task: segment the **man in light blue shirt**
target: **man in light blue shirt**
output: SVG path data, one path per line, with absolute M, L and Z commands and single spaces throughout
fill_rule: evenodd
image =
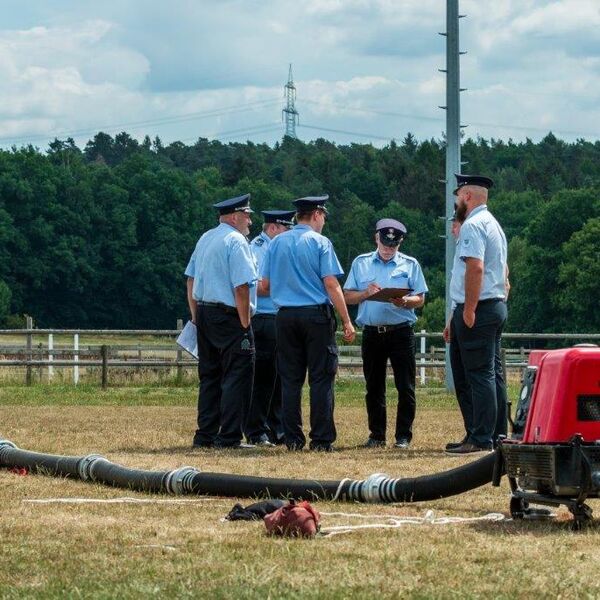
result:
M 252 328 L 254 333 L 256 353 L 255 373 L 252 400 L 244 432 L 250 443 L 262 446 L 270 446 L 284 443 L 284 438 L 281 411 L 281 382 L 276 366 L 276 335 L 275 320 L 277 309 L 269 295 L 258 294 L 257 312 L 252 319 Z M 250 242 L 250 248 L 255 258 L 260 273 L 270 242 L 278 235 L 287 231 L 293 224 L 294 211 L 276 210 L 262 210 L 264 221 L 262 232 Z
M 297 226 L 272 240 L 262 268 L 261 290 L 269 294 L 278 310 L 276 319 L 277 341 L 277 364 L 282 384 L 282 401 L 285 441 L 289 450 L 301 450 L 307 441 L 302 429 L 301 396 L 303 384 L 308 370 L 310 393 L 310 449 L 320 451 L 331 451 L 336 435 L 333 413 L 334 403 L 334 383 L 338 360 L 338 352 L 335 336 L 337 322 L 333 308 L 337 310 L 342 320 L 345 341 L 353 341 L 355 333 L 337 277 L 343 272 L 330 240 L 321 234 L 328 214 L 325 203 L 329 196 L 299 198 L 295 201 Z
M 188 303 L 192 319 L 197 326 L 199 389 L 197 427 L 193 442 L 193 447 L 245 448 L 250 446 L 242 443 L 242 425 L 250 403 L 254 368 L 255 353 L 251 319 L 256 307 L 256 287 L 258 275 L 255 261 L 246 238 L 251 224 L 250 193 L 215 204 L 220 214 L 220 224 L 200 237 L 186 269 Z
M 499 435 L 505 435 L 507 431 L 507 402 L 505 381 L 500 356 L 501 335 L 507 318 L 507 242 L 502 228 L 487 208 L 488 189 L 494 184 L 491 179 L 483 176 L 457 174 L 457 201 L 456 216 L 459 221 L 464 218 L 457 243 L 450 287 L 453 314 L 449 325 L 444 331 L 444 339 L 450 343 L 450 356 L 456 393 L 465 424 L 466 436 L 462 442 L 448 444 L 445 451 L 450 454 L 459 455 L 491 450 Z
M 375 251 L 360 255 L 353 261 L 349 275 L 344 285 L 344 293 L 347 304 L 360 304 L 356 321 L 363 329 L 361 349 L 366 387 L 366 403 L 370 435 L 366 445 L 371 448 L 385 446 L 387 417 L 386 412 L 386 379 L 388 358 L 391 363 L 398 396 L 395 436 L 395 448 L 408 448 L 412 439 L 412 426 L 416 412 L 415 379 L 416 375 L 415 342 L 413 327 L 416 320 L 415 309 L 423 306 L 428 289 L 418 260 L 397 251 L 408 230 L 402 223 L 393 219 L 381 219 L 376 224 L 375 242 L 377 247 Z M 373 300 L 387 289 L 396 289 L 398 294 L 384 301 Z

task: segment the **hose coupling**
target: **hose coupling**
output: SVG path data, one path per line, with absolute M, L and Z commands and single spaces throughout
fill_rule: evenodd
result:
M 2 463 L 3 455 L 6 450 L 11 449 L 16 449 L 17 447 L 15 444 L 7 440 L 1 439 L 0 440 L 0 466 Z
M 365 480 L 362 483 L 361 489 L 363 498 L 366 502 L 373 503 L 381 502 L 384 498 L 384 493 L 383 488 L 387 483 L 390 480 L 389 475 L 382 473 L 374 473 Z
M 193 491 L 193 479 L 200 471 L 190 466 L 183 466 L 166 474 L 165 486 L 168 493 L 175 495 L 181 495 Z
M 8 440 L 0 439 L 0 450 L 2 447 L 15 448 L 16 450 L 17 446 L 14 443 Z
M 107 460 L 106 458 L 98 454 L 90 454 L 80 459 L 77 464 L 77 468 L 79 476 L 83 481 L 89 481 L 94 479 L 92 471 L 95 464 L 96 463 L 101 460 Z

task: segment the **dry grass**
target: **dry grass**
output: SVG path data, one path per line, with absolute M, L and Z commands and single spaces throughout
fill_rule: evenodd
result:
M 310 541 L 267 539 L 261 523 L 219 522 L 236 500 L 216 497 L 186 504 L 44 505 L 26 503 L 27 499 L 62 497 L 116 498 L 126 496 L 151 497 L 105 487 L 39 476 L 20 477 L 0 470 L 0 598 L 49 597 L 145 598 L 151 596 L 236 598 L 509 597 L 597 597 L 600 593 L 597 569 L 600 559 L 600 527 L 576 535 L 570 531 L 565 511 L 559 511 L 558 523 L 516 522 L 405 526 L 394 530 L 364 531 Z M 282 449 L 255 451 L 245 454 L 228 451 L 192 451 L 189 447 L 195 419 L 195 388 L 123 388 L 101 392 L 90 387 L 73 391 L 52 386 L 0 390 L 0 434 L 27 449 L 76 455 L 98 451 L 117 463 L 143 468 L 170 469 L 186 464 L 205 470 L 249 474 L 322 478 L 361 477 L 380 470 L 395 476 L 413 476 L 448 469 L 465 460 L 444 456 L 439 447 L 460 435 L 459 417 L 449 396 L 434 390 L 420 390 L 414 445 L 409 451 L 359 449 L 366 436 L 360 386 L 340 382 L 337 409 L 339 451 L 332 455 L 310 453 L 288 454 Z M 475 516 L 508 510 L 508 489 L 505 483 L 500 489 L 485 487 L 454 498 L 421 504 L 378 506 L 318 503 L 318 510 L 416 516 L 432 508 L 437 515 Z M 357 523 L 350 517 L 324 517 L 323 526 Z

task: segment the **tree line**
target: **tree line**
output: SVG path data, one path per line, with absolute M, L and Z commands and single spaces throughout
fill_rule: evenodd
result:
M 276 145 L 211 141 L 201 138 L 191 145 L 176 142 L 165 146 L 158 137 L 139 142 L 124 132 L 113 137 L 100 132 L 81 149 L 70 139 L 53 141 L 45 151 L 30 146 L 0 151 L 0 320 L 4 326 L 18 326 L 29 313 L 39 327 L 170 328 L 187 313 L 183 271 L 199 235 L 218 222 L 212 202 L 251 191 L 253 209 L 288 208 L 293 197 L 329 193 L 331 216 L 323 232 L 332 240 L 346 272 L 354 256 L 374 248 L 373 227 L 377 219 L 390 216 L 404 222 L 409 232 L 401 250 L 416 257 L 423 267 L 430 290 L 418 327 L 441 331 L 444 318 L 444 192 L 444 140 L 417 140 L 410 134 L 400 143 L 393 142 L 379 149 L 367 144 L 339 145 L 323 139 L 308 143 L 286 137 Z M 600 261 L 600 142 L 563 142 L 550 133 L 540 143 L 469 139 L 462 144 L 463 171 L 487 174 L 496 180 L 488 205 L 502 225 L 508 238 L 512 288 L 508 330 L 530 332 L 599 331 Z M 252 234 L 260 230 L 260 213 L 255 216 Z

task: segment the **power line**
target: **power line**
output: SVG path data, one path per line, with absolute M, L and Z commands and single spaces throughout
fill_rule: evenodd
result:
M 428 121 L 444 122 L 443 118 L 422 115 L 394 112 L 362 107 L 355 107 L 348 105 L 344 105 L 328 103 L 306 99 L 302 101 L 331 108 L 341 108 L 345 110 L 349 110 L 384 116 L 391 116 L 417 120 Z M 513 125 L 507 125 L 474 121 L 472 121 L 468 124 L 479 127 L 487 127 L 499 129 L 523 131 L 523 132 L 546 133 L 551 130 L 558 134 L 586 137 L 600 138 L 600 134 L 592 132 L 586 132 L 569 130 Z
M 220 141 L 227 139 L 233 139 L 243 137 L 252 137 L 259 134 L 263 133 L 267 133 L 276 131 L 280 131 L 280 124 L 268 128 L 256 131 L 246 134 L 240 134 L 232 136 L 221 136 L 217 139 Z
M 310 129 L 318 130 L 327 132 L 344 134 L 349 135 L 371 139 L 377 139 L 387 141 L 392 141 L 397 138 L 386 137 L 375 134 L 371 134 L 344 130 L 339 129 L 327 128 L 318 126 L 303 124 L 299 124 L 299 127 Z
M 25 143 L 29 141 L 44 140 L 52 138 L 78 137 L 104 130 L 112 130 L 124 127 L 133 127 L 134 129 L 147 126 L 160 126 L 184 122 L 198 119 L 214 117 L 249 111 L 259 108 L 265 108 L 279 103 L 278 99 L 264 100 L 250 102 L 245 104 L 207 111 L 181 114 L 168 117 L 101 126 L 91 127 L 90 128 L 66 132 L 55 132 L 43 135 L 25 136 L 18 138 L 0 138 L 0 143 L 4 143 L 11 142 L 12 144 Z
M 267 129 L 279 129 L 279 124 L 272 122 L 270 123 L 264 123 L 259 125 L 248 127 L 239 128 L 231 130 L 218 132 L 213 134 L 201 135 L 183 139 L 177 141 L 183 142 L 195 140 L 200 138 L 211 139 L 224 139 L 230 137 L 242 136 L 248 133 L 252 132 L 253 134 L 260 133 L 260 130 Z
M 345 110 L 350 110 L 360 112 L 362 112 L 384 116 L 393 116 L 405 118 L 429 121 L 444 122 L 443 118 L 403 113 L 393 112 L 361 107 L 355 107 L 347 105 L 328 103 L 307 99 L 301 101 L 332 108 L 341 108 Z

